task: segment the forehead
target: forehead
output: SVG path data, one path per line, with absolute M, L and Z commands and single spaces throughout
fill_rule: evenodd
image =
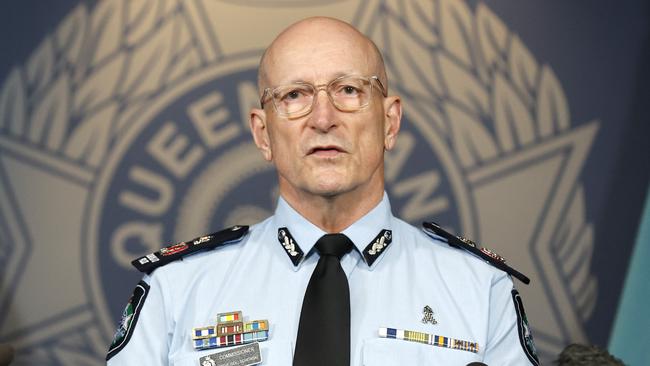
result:
M 302 30 L 297 30 L 279 37 L 269 49 L 265 67 L 266 74 L 269 85 L 276 85 L 288 83 L 295 81 L 305 81 L 315 83 L 323 83 L 342 75 L 355 74 L 367 76 L 375 74 L 376 65 L 369 42 L 361 35 L 352 30 L 339 27 L 312 27 Z

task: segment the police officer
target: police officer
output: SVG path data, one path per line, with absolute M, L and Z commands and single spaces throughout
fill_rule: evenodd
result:
M 213 332 L 217 314 L 235 312 L 232 319 L 266 319 L 267 330 L 259 334 L 250 360 L 237 359 L 238 364 L 293 365 L 465 365 L 476 361 L 489 365 L 538 365 L 537 358 L 521 302 L 508 272 L 516 274 L 495 255 L 448 234 L 432 223 L 422 231 L 392 216 L 389 198 L 384 190 L 384 152 L 394 148 L 402 114 L 400 97 L 388 95 L 388 83 L 382 57 L 373 42 L 347 23 L 329 18 L 319 17 L 302 20 L 283 31 L 266 50 L 260 63 L 258 84 L 261 98 L 261 108 L 250 111 L 250 125 L 254 140 L 264 159 L 276 165 L 281 195 L 273 216 L 249 228 L 236 227 L 167 248 L 133 262 L 146 274 L 134 291 L 107 357 L 109 365 L 218 365 L 220 359 L 236 360 L 243 352 L 223 345 L 246 343 L 242 334 L 219 340 Z

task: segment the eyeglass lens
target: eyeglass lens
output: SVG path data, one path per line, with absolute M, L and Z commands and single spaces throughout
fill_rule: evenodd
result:
M 346 78 L 336 79 L 326 86 L 316 86 L 306 83 L 297 83 L 275 88 L 272 92 L 272 96 L 273 102 L 279 113 L 289 115 L 293 115 L 301 113 L 307 113 L 311 108 L 316 94 L 318 90 L 325 89 L 329 98 L 336 107 L 343 111 L 356 111 L 368 105 L 372 91 L 372 87 L 370 81 L 364 78 L 356 77 L 348 77 Z

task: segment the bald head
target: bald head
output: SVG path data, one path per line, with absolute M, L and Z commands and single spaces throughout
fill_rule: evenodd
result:
M 328 72 L 334 62 L 338 68 L 342 68 L 336 72 L 341 73 L 348 71 L 362 74 L 366 76 L 377 75 L 386 89 L 388 87 L 387 78 L 383 59 L 377 46 L 367 37 L 349 24 L 337 19 L 325 17 L 312 17 L 300 21 L 291 25 L 278 35 L 265 51 L 261 59 L 258 72 L 258 87 L 260 91 L 267 87 L 281 84 L 297 80 L 302 80 Z M 298 63 L 302 66 L 307 66 L 313 69 L 313 75 L 285 75 L 286 68 L 293 62 Z M 345 57 L 350 58 L 352 62 L 347 65 L 341 63 Z M 309 55 L 321 55 L 321 59 L 310 58 Z M 347 66 L 351 70 L 344 70 Z

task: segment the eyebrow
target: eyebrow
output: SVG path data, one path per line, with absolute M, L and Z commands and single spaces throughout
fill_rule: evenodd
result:
M 336 73 L 335 72 L 334 76 L 329 79 L 326 83 L 337 78 L 344 76 L 359 76 L 363 74 L 356 72 L 346 72 L 340 71 Z M 291 84 L 298 83 L 302 83 L 315 84 L 302 78 L 295 78 L 283 83 L 277 84 L 276 86 Z

